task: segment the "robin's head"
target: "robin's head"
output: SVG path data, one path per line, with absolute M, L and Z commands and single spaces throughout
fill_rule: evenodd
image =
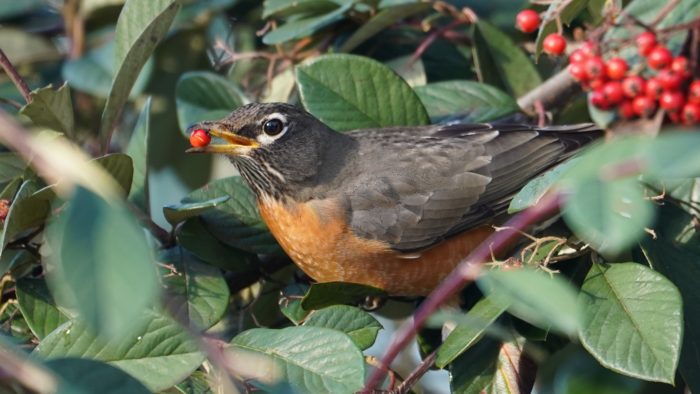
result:
M 202 129 L 212 136 L 221 139 L 224 143 L 213 143 L 205 147 L 191 148 L 187 152 L 218 153 L 227 155 L 253 190 L 258 194 L 263 194 L 277 197 L 293 188 L 308 182 L 317 175 L 324 160 L 326 148 L 335 132 L 313 116 L 299 107 L 282 103 L 254 103 L 240 107 L 220 121 L 204 121 L 191 126 L 188 131 Z

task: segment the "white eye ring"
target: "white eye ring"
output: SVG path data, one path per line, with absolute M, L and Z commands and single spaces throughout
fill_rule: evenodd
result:
M 285 116 L 279 113 L 273 113 L 267 117 L 262 121 L 260 126 L 263 132 L 256 137 L 257 141 L 264 145 L 270 144 L 281 137 L 287 132 L 288 128 L 287 120 Z M 273 130 L 265 130 L 269 126 L 274 127 L 274 125 L 271 126 L 270 123 L 276 123 L 275 121 L 281 123 L 282 129 L 276 132 Z

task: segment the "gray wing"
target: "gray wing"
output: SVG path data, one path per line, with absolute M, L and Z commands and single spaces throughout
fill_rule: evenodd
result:
M 347 185 L 346 193 L 352 230 L 360 237 L 388 242 L 395 250 L 410 251 L 427 247 L 448 236 L 481 223 L 486 219 L 503 212 L 512 197 L 528 180 L 574 153 L 583 145 L 602 133 L 588 125 L 579 125 L 538 129 L 523 125 L 490 125 L 480 124 L 415 128 L 366 130 L 353 134 L 360 143 L 361 161 L 366 167 L 361 183 Z

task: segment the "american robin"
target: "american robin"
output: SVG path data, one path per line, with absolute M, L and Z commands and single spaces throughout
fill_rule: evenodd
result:
M 337 132 L 307 112 L 295 106 L 281 103 L 256 103 L 240 107 L 222 120 L 201 122 L 192 126 L 190 130 L 202 129 L 227 143 L 189 149 L 188 151 L 226 154 L 256 195 L 261 217 L 284 250 L 303 271 L 318 282 L 341 281 L 376 286 L 393 295 L 426 295 L 475 247 L 493 231 L 487 224 L 504 211 L 513 195 L 532 178 L 570 156 L 602 132 L 588 124 L 539 128 L 526 125 L 463 124 L 395 127 L 357 130 L 345 133 Z

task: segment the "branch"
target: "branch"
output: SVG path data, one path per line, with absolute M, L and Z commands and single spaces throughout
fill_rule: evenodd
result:
M 518 99 L 518 104 L 522 110 L 529 114 L 537 114 L 536 106 L 540 103 L 544 109 L 561 103 L 566 101 L 566 99 L 580 92 L 580 87 L 576 81 L 572 78 L 566 68 L 545 81 L 539 86 Z
M 425 373 L 431 368 L 435 361 L 437 354 L 437 349 L 430 354 L 419 364 L 417 368 L 413 370 L 407 378 L 399 385 L 395 391 L 398 394 L 404 394 L 409 393 L 412 386 L 416 384 Z
M 460 263 L 425 300 L 416 311 L 412 322 L 408 321 L 397 330 L 393 340 L 379 366 L 370 377 L 363 392 L 369 393 L 376 387 L 384 376 L 388 367 L 393 361 L 401 350 L 410 342 L 429 317 L 437 308 L 454 295 L 466 285 L 476 280 L 480 273 L 483 265 L 491 258 L 491 254 L 502 252 L 521 236 L 520 231 L 555 214 L 558 210 L 563 199 L 562 195 L 558 193 L 549 193 L 542 197 L 538 203 L 514 216 L 504 225 L 505 229 L 492 234 L 465 258 Z
M 30 92 L 31 92 L 26 82 L 19 74 L 14 66 L 1 48 L 0 51 L 0 65 L 5 71 L 9 77 L 15 85 L 24 98 L 27 103 L 31 103 L 32 99 Z

